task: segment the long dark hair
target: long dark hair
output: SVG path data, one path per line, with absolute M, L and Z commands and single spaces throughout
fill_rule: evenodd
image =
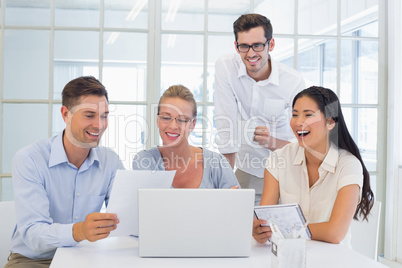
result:
M 298 99 L 305 96 L 311 98 L 318 106 L 320 111 L 324 113 L 326 119 L 331 118 L 335 121 L 335 127 L 330 132 L 329 137 L 330 141 L 338 147 L 347 151 L 354 155 L 361 163 L 363 170 L 363 176 L 362 197 L 360 202 L 357 207 L 354 217 L 355 221 L 358 219 L 358 215 L 367 220 L 367 218 L 374 203 L 374 195 L 370 186 L 370 178 L 369 173 L 363 162 L 359 149 L 349 132 L 346 125 L 343 115 L 338 97 L 332 90 L 325 88 L 316 86 L 312 86 L 302 91 L 296 95 L 291 106 L 293 107 Z

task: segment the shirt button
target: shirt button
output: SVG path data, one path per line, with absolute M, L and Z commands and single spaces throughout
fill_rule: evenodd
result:
M 76 196 L 79 197 L 80 195 L 80 193 L 77 193 Z
M 78 218 L 76 215 L 75 219 L 77 220 Z

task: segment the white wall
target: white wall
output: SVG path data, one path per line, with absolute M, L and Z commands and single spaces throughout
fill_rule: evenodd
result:
M 387 28 L 388 42 L 387 46 L 388 60 L 388 96 L 387 119 L 387 155 L 386 184 L 385 223 L 384 262 L 392 267 L 402 267 L 402 167 L 402 144 L 401 140 L 402 132 L 402 127 L 400 123 L 402 115 L 402 110 L 401 106 L 402 100 L 402 92 L 401 94 L 402 82 L 401 74 L 402 72 L 402 39 L 401 35 L 402 21 L 401 17 L 402 13 L 402 3 L 398 0 L 387 0 Z

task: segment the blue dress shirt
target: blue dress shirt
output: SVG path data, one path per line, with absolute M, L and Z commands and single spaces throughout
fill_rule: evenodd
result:
M 79 169 L 69 162 L 62 141 L 63 133 L 37 142 L 17 152 L 13 160 L 12 177 L 14 188 L 14 194 L 17 222 L 11 241 L 11 252 L 20 254 L 32 259 L 49 258 L 53 257 L 57 247 L 73 246 L 77 243 L 73 237 L 72 228 L 75 223 L 84 221 L 87 215 L 94 212 L 99 212 L 104 202 L 107 204 L 116 170 L 124 168 L 117 154 L 109 148 L 101 147 L 92 148 L 87 158 Z

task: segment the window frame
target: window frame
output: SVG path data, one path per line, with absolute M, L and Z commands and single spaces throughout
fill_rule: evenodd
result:
M 161 40 L 162 34 L 171 33 L 193 33 L 203 35 L 204 48 L 203 55 L 203 71 L 205 75 L 208 71 L 208 38 L 213 35 L 224 36 L 232 35 L 232 33 L 211 31 L 208 30 L 208 5 L 211 0 L 204 0 L 204 31 L 182 31 L 162 30 L 162 0 L 148 1 L 148 28 L 125 28 L 117 29 L 103 26 L 105 9 L 103 0 L 99 0 L 100 27 L 83 27 L 82 30 L 99 31 L 99 80 L 102 81 L 103 75 L 103 37 L 104 33 L 114 31 L 147 33 L 147 40 L 148 44 L 147 57 L 146 98 L 145 102 L 109 102 L 113 104 L 127 104 L 131 105 L 142 104 L 147 104 L 146 111 L 146 119 L 150 126 L 149 139 L 146 140 L 145 147 L 149 148 L 155 146 L 159 135 L 153 118 L 155 106 L 158 102 L 160 94 L 161 76 Z M 337 41 L 337 93 L 340 93 L 340 52 L 341 40 L 346 39 L 357 40 L 379 40 L 379 50 L 378 89 L 387 89 L 387 68 L 381 68 L 388 65 L 387 53 L 388 39 L 387 33 L 388 27 L 395 30 L 392 25 L 387 19 L 387 15 L 397 11 L 396 20 L 402 15 L 400 10 L 401 3 L 396 0 L 378 1 L 378 20 L 379 34 L 378 38 L 345 36 L 341 34 L 342 29 L 341 18 L 341 6 L 342 0 L 337 0 L 337 33 L 331 36 L 323 35 L 301 35 L 297 34 L 298 22 L 298 8 L 299 0 L 294 0 L 294 34 L 275 34 L 275 37 L 292 38 L 294 43 L 292 56 L 294 68 L 298 67 L 299 39 L 322 39 L 326 40 L 332 39 Z M 54 33 L 58 30 L 77 30 L 77 27 L 59 27 L 54 25 L 55 0 L 50 0 L 51 21 L 49 26 L 21 26 L 5 25 L 6 0 L 0 0 L 1 5 L 0 32 L 0 63 L 3 68 L 5 31 L 10 29 L 15 30 L 49 30 L 51 44 L 49 65 L 51 74 L 49 80 L 49 94 L 48 99 L 39 100 L 19 99 L 3 99 L 3 83 L 0 83 L 0 111 L 5 103 L 48 103 L 48 136 L 52 136 L 53 124 L 53 104 L 61 104 L 61 100 L 53 100 L 54 44 Z M 385 181 L 386 175 L 386 160 L 396 156 L 387 153 L 387 118 L 391 111 L 386 111 L 388 90 L 378 90 L 378 105 L 344 105 L 344 107 L 370 108 L 374 107 L 378 109 L 377 128 L 377 171 L 371 174 L 376 175 L 377 194 L 376 199 L 390 202 L 388 188 L 386 197 Z M 203 110 L 203 117 L 207 118 L 208 107 L 213 107 L 214 103 L 207 100 L 207 91 L 203 89 L 203 100 L 197 103 Z M 11 173 L 2 173 L 2 160 L 4 156 L 0 152 L 0 195 L 2 190 L 2 179 L 11 177 Z M 384 231 L 382 227 L 380 238 L 379 252 L 383 252 L 384 240 Z M 385 246 L 386 258 L 393 258 L 393 248 L 389 249 Z M 208 89 L 208 77 L 203 75 L 203 88 Z M 254 11 L 254 0 L 249 0 L 250 13 Z M 207 133 L 203 130 L 202 135 L 203 144 L 205 144 Z M 3 81 L 4 68 L 0 70 L 0 81 Z M 0 143 L 3 143 L 3 128 L 0 132 Z M 389 244 L 389 235 L 386 235 L 385 245 Z M 207 129 L 208 125 L 203 121 L 202 129 Z M 399 221 L 402 222 L 402 212 L 400 212 Z M 0 126 L 4 121 L 0 116 Z M 402 26 L 399 19 L 399 31 Z M 391 94 L 396 89 L 390 88 Z M 384 220 L 382 220 L 381 226 L 384 226 Z M 384 219 L 384 211 L 381 217 Z M 391 226 L 387 223 L 387 229 Z M 387 167 L 388 173 L 391 168 Z M 368 18 L 374 14 L 370 13 Z M 401 200 L 402 196 L 398 195 Z

